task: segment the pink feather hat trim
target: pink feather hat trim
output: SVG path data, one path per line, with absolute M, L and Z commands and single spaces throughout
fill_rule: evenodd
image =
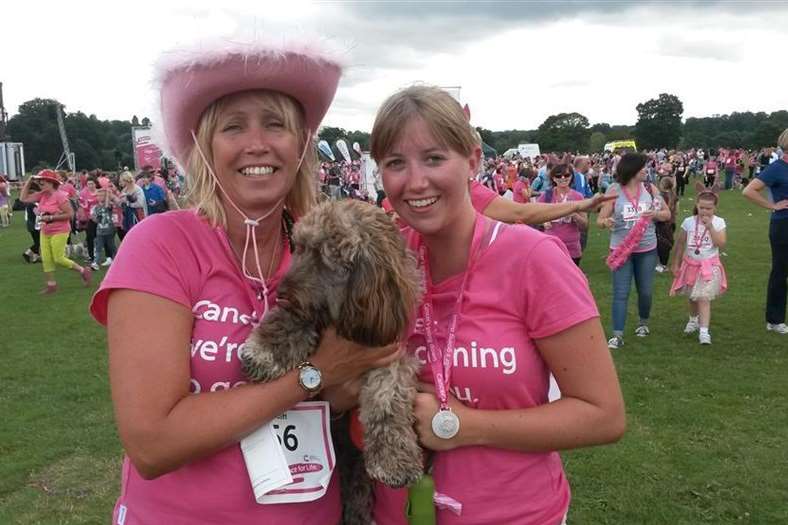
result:
M 201 42 L 193 47 L 176 49 L 162 55 L 156 65 L 155 83 L 159 86 L 161 119 L 153 124 L 161 140 L 157 141 L 167 155 L 174 156 L 183 167 L 193 143 L 191 132 L 196 130 L 201 115 L 214 101 L 231 94 L 246 91 L 263 89 L 284 93 L 299 102 L 304 112 L 306 127 L 315 134 L 333 99 L 343 70 L 341 55 L 327 40 L 316 38 L 294 37 L 289 39 L 244 41 L 225 39 Z
M 645 217 L 640 217 L 638 221 L 618 246 L 614 248 L 607 258 L 606 263 L 609 268 L 614 271 L 621 267 L 625 263 L 639 243 L 644 235 L 647 228 L 652 219 Z

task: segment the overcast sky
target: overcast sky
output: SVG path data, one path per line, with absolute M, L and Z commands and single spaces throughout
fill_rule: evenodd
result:
M 289 27 L 310 30 L 332 37 L 350 50 L 350 64 L 324 125 L 369 131 L 378 105 L 393 91 L 416 82 L 461 87 L 460 98 L 470 105 L 474 125 L 494 130 L 535 128 L 550 114 L 577 111 L 587 116 L 592 123 L 635 124 L 636 104 L 665 92 L 677 94 L 684 104 L 684 118 L 749 110 L 769 112 L 788 108 L 786 57 L 788 42 L 788 2 L 713 2 L 709 1 L 637 2 L 437 2 L 313 3 L 296 1 L 183 0 L 89 1 L 26 1 L 3 2 L 0 30 L 0 74 L 7 111 L 14 115 L 20 103 L 36 97 L 59 99 L 70 113 L 77 110 L 106 119 L 127 119 L 152 115 L 152 64 L 163 50 L 207 36 L 228 35 L 241 30 L 271 31 Z

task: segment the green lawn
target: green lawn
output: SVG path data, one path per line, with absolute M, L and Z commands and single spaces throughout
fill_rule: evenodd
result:
M 695 337 L 681 334 L 687 316 L 684 299 L 668 297 L 669 275 L 658 275 L 651 324 L 652 336 L 644 340 L 632 336 L 636 314 L 633 293 L 625 347 L 614 354 L 627 404 L 628 432 L 619 444 L 563 454 L 573 490 L 570 524 L 671 524 L 726 523 L 788 524 L 788 337 L 765 332 L 763 308 L 770 256 L 767 238 L 768 212 L 747 204 L 738 192 L 724 193 L 719 214 L 728 221 L 727 266 L 730 292 L 713 305 L 711 330 L 714 345 L 700 348 Z M 106 374 L 105 334 L 86 314 L 91 291 L 83 288 L 76 275 L 58 271 L 60 290 L 55 296 L 38 297 L 42 282 L 40 265 L 24 265 L 20 254 L 30 242 L 18 212 L 12 228 L 0 230 L 0 285 L 2 292 L 0 402 L 0 524 L 54 524 L 107 523 L 118 488 L 121 451 L 114 428 Z M 611 286 L 609 274 L 603 262 L 608 233 L 593 229 L 583 263 L 603 315 L 605 326 L 609 326 Z M 691 211 L 691 200 L 681 202 L 680 219 Z

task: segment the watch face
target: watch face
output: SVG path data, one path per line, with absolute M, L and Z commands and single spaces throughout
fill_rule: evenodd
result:
M 313 367 L 306 367 L 301 370 L 300 374 L 300 378 L 303 385 L 306 389 L 310 390 L 314 390 L 319 388 L 321 381 L 321 375 L 319 370 Z

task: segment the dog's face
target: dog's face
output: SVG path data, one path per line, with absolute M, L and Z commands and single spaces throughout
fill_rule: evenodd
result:
M 415 261 L 405 250 L 404 243 L 397 228 L 381 209 L 359 201 L 346 200 L 335 202 L 326 202 L 316 207 L 296 224 L 293 238 L 295 252 L 290 270 L 278 289 L 278 296 L 290 304 L 290 308 L 334 324 L 339 334 L 358 343 L 375 346 L 387 344 L 397 340 L 405 328 L 418 298 L 419 282 Z

